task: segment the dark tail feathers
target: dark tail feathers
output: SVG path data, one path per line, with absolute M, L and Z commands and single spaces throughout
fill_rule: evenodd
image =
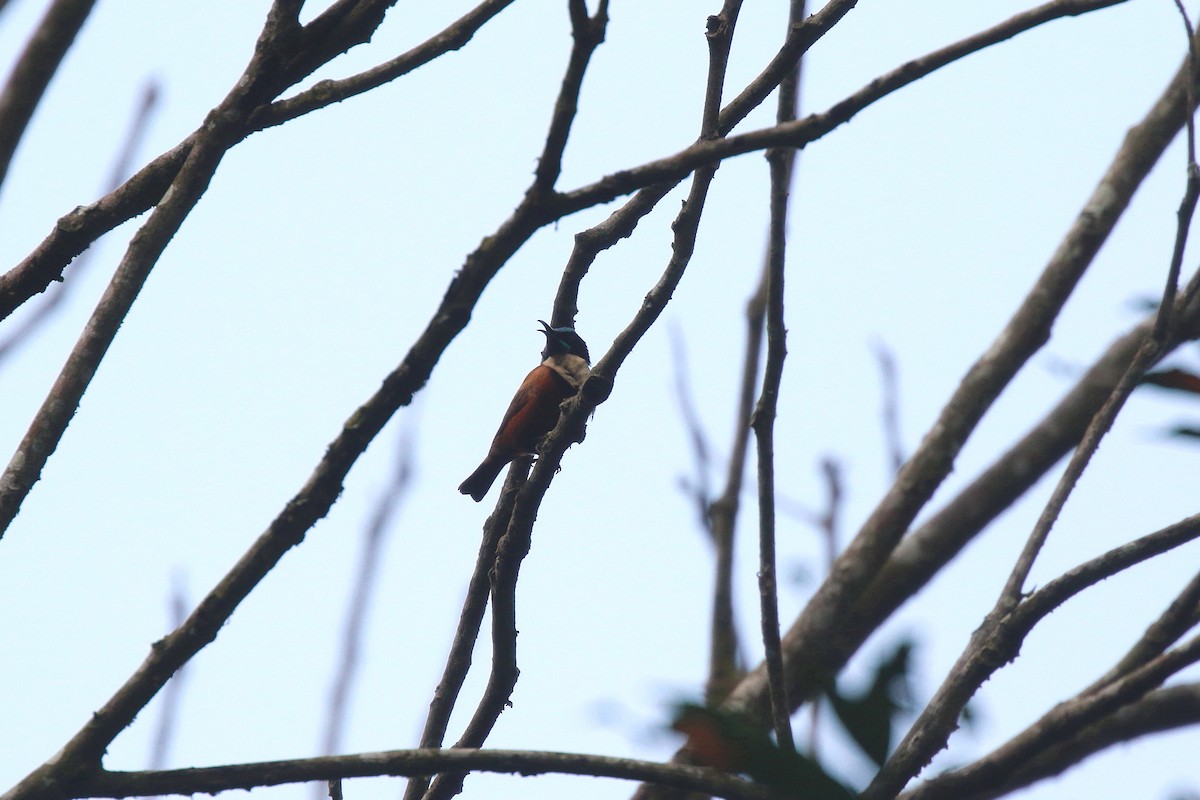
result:
M 458 488 L 460 493 L 471 496 L 475 502 L 480 502 L 487 493 L 492 485 L 507 462 L 505 461 L 487 458 L 480 465 Z

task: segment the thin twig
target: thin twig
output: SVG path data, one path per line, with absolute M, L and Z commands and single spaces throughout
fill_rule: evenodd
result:
M 509 487 L 520 474 L 511 470 L 496 508 L 484 523 L 484 532 L 473 573 L 469 581 L 463 606 L 443 673 L 435 690 L 420 741 L 420 748 L 440 747 L 443 742 L 452 712 L 472 662 L 472 653 L 479 634 L 490 593 L 490 572 L 495 564 L 497 546 L 506 529 L 512 512 L 516 494 Z M 409 782 L 404 795 L 405 800 L 418 800 L 429 788 L 428 776 L 414 776 Z M 518 469 L 527 474 L 528 460 L 518 461 Z
M 551 191 L 561 173 L 562 161 L 571 127 L 576 118 L 583 79 L 594 52 L 604 40 L 608 21 L 607 10 L 609 0 L 600 0 L 595 16 L 588 16 L 585 0 L 568 0 L 574 42 L 553 112 L 543 151 L 538 160 L 534 186 L 541 191 Z
M 679 415 L 692 451 L 693 478 L 681 480 L 683 491 L 694 504 L 700 526 L 710 538 L 715 540 L 711 517 L 712 494 L 708 479 L 712 461 L 709 443 L 693 401 L 689 378 L 686 346 L 682 333 L 677 325 L 672 325 L 668 328 L 676 398 L 679 410 Z
M 1196 165 L 1193 120 L 1195 112 L 1195 79 L 1184 81 L 1185 110 L 1184 119 L 1188 135 L 1188 162 L 1186 166 L 1186 187 L 1178 209 L 1175 242 L 1153 330 L 1142 345 L 1122 378 L 1090 424 L 1041 514 L 1005 585 L 999 603 L 1007 607 L 1016 603 L 1036 559 L 1058 517 L 1094 454 L 1132 392 L 1140 383 L 1145 372 L 1165 354 L 1168 339 L 1174 335 L 1172 316 L 1183 259 L 1191 223 L 1200 194 L 1200 167 Z M 1197 75 L 1194 33 L 1183 7 L 1179 5 L 1188 37 L 1188 52 L 1184 69 L 1185 74 Z
M 891 488 L 842 555 L 831 579 L 825 582 L 782 640 L 789 662 L 812 664 L 820 672 L 820 660 L 808 655 L 823 652 L 827 644 L 842 636 L 845 621 L 916 514 L 954 465 L 954 460 L 979 419 L 1024 363 L 1045 343 L 1056 315 L 1116 223 L 1133 194 L 1183 124 L 1186 88 L 1191 75 L 1182 67 L 1143 120 L 1129 131 L 1111 164 L 1030 292 L 993 344 L 968 371 L 917 450 L 909 458 Z M 768 696 L 764 670 L 754 670 L 729 697 L 733 707 L 765 709 Z M 794 701 L 811 695 L 819 686 L 806 671 L 789 672 L 789 695 Z
M 784 288 L 786 257 L 786 235 L 790 189 L 793 172 L 794 150 L 776 147 L 767 152 L 770 176 L 766 326 L 767 350 L 761 392 L 750 422 L 756 436 L 759 516 L 759 564 L 758 577 L 761 631 L 770 695 L 772 720 L 777 742 L 785 752 L 795 752 L 781 645 L 776 570 L 776 518 L 774 444 L 774 429 L 786 350 L 786 332 L 784 320 Z M 780 83 L 777 122 L 785 125 L 795 119 L 799 81 L 798 62 Z M 803 21 L 805 5 L 803 0 L 794 0 L 790 5 L 789 30 L 797 30 Z
M 899 473 L 905 459 L 900 428 L 898 374 L 895 356 L 883 342 L 877 342 L 873 348 L 879 365 L 881 381 L 882 407 L 881 415 L 885 446 L 891 472 L 893 476 Z
M 739 135 L 698 142 L 675 154 L 618 172 L 560 195 L 565 215 L 613 199 L 646 186 L 668 181 L 678 181 L 703 164 L 775 147 L 801 148 L 821 138 L 879 100 L 958 60 L 1054 20 L 1120 4 L 1129 0 L 1054 0 L 1044 5 L 1015 16 L 1000 24 L 909 62 L 876 79 L 823 112 L 798 119 L 794 122 L 773 126 Z M 720 131 L 730 130 L 740 119 L 730 114 L 747 110 L 736 99 L 721 113 Z M 828 20 L 825 12 L 846 11 L 842 3 L 831 2 L 804 23 L 804 31 L 816 19 Z M 763 73 L 774 75 L 774 67 Z
M 321 745 L 322 755 L 334 755 L 341 747 L 353 684 L 358 671 L 364 628 L 371 600 L 376 591 L 382 551 L 388 531 L 393 528 L 396 516 L 410 488 L 413 471 L 413 426 L 410 418 L 405 418 L 398 440 L 392 477 L 377 504 L 363 532 L 362 550 L 357 571 L 352 581 L 352 592 L 343 627 L 339 662 L 335 669 L 329 697 L 326 724 Z M 319 800 L 322 790 L 319 785 L 316 789 Z
M 485 0 L 477 6 L 434 35 L 417 46 L 389 61 L 347 78 L 322 80 L 305 90 L 291 97 L 276 101 L 258 110 L 250 119 L 253 130 L 257 131 L 276 126 L 379 87 L 410 73 L 439 57 L 464 47 L 483 26 L 516 0 Z
M 1163 652 L 1200 621 L 1200 572 L 1180 592 L 1175 599 L 1147 629 L 1139 639 L 1112 669 L 1086 689 L 1084 693 L 1096 691 L 1110 684 Z
M 1048 747 L 1067 741 L 1158 687 L 1169 677 L 1200 660 L 1200 636 L 1179 647 L 1158 656 L 1122 678 L 1097 692 L 1081 694 L 1056 706 L 1023 732 L 975 764 L 930 780 L 912 794 L 922 800 L 949 800 L 965 797 L 973 790 L 989 788 L 1002 781 L 1019 767 L 1033 760 Z M 862 796 L 867 799 L 884 796 L 869 789 Z
M 751 429 L 750 424 L 760 363 L 765 323 L 768 267 L 764 260 L 760 279 L 745 308 L 745 345 L 731 452 L 723 492 L 710 505 L 709 518 L 715 549 L 714 581 L 709 673 L 705 689 L 705 702 L 714 707 L 723 701 L 732 687 L 741 678 L 743 670 L 739 649 L 739 641 L 733 608 L 733 576 L 735 532 Z
M 224 791 L 315 781 L 343 780 L 356 777 L 413 776 L 465 771 L 534 774 L 567 774 L 654 782 L 736 800 L 779 800 L 768 788 L 712 769 L 592 755 L 552 752 L 464 749 L 421 749 L 392 751 L 152 772 L 99 772 L 79 787 L 75 796 L 121 798 L 145 794 L 213 794 Z
M 45 13 L 16 62 L 0 96 L 0 187 L 4 183 L 12 158 L 47 87 L 93 8 L 96 0 L 54 0 Z
M 182 667 L 165 686 L 162 695 L 161 710 L 148 763 L 151 770 L 160 770 L 166 767 L 178 721 L 178 716 L 182 691 L 187 670 Z M 190 604 L 187 595 L 185 577 L 182 572 L 176 572 L 173 577 L 169 602 L 169 629 L 174 630 L 183 622 Z
M 46 322 L 56 309 L 60 308 L 68 297 L 71 289 L 79 280 L 79 276 L 91 262 L 91 257 L 95 250 L 88 247 L 72 264 L 72 281 L 63 280 L 45 294 L 41 303 L 23 318 L 20 325 L 10 332 L 0 343 L 0 363 L 12 353 L 17 346 L 29 340 L 38 327 Z M 104 195 L 114 191 L 130 177 L 133 158 L 140 148 L 160 92 L 157 82 L 151 80 L 146 83 L 127 134 L 102 189 Z
M 967 701 L 992 674 L 1016 657 L 1025 638 L 1037 623 L 1079 592 L 1120 571 L 1200 537 L 1200 514 L 1114 549 L 1071 570 L 1012 607 L 1003 606 L 999 601 L 977 630 L 937 691 L 863 795 L 867 800 L 894 796 L 904 784 L 921 770 L 944 745 Z M 1163 661 L 1161 656 L 1122 677 L 1119 689 L 1115 682 L 1098 691 L 1081 693 L 1078 698 L 1100 698 L 1073 722 L 1086 725 L 1098 717 L 1087 716 L 1100 708 L 1115 708 L 1115 697 L 1126 703 L 1140 695 L 1129 687 L 1138 686 L 1143 694 L 1158 684 L 1146 676 L 1160 675 L 1159 683 L 1172 672 L 1162 672 L 1165 664 L 1174 664 L 1176 659 L 1200 658 L 1200 639 L 1184 648 L 1185 653 Z M 1052 714 L 1064 707 L 1061 703 Z
M 1004 774 L 998 775 L 990 767 L 990 762 L 998 755 L 990 754 L 967 766 L 944 774 L 948 778 L 968 777 L 978 767 L 996 776 L 989 783 L 965 780 L 960 783 L 960 793 L 953 795 L 958 800 L 990 800 L 1008 795 L 1039 780 L 1060 775 L 1071 766 L 1116 744 L 1130 742 L 1139 737 L 1194 725 L 1200 722 L 1200 684 L 1192 683 L 1158 689 L 1083 728 L 1069 738 L 1053 742 Z M 900 795 L 900 800 L 927 800 L 938 792 L 940 776 Z

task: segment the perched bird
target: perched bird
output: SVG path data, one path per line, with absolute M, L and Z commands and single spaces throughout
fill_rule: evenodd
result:
M 469 495 L 477 502 L 481 501 L 503 468 L 519 455 L 535 453 L 539 442 L 557 424 L 561 402 L 576 393 L 590 374 L 590 359 L 586 345 L 572 327 L 553 328 L 539 319 L 547 343 L 542 354 L 542 362 L 527 375 L 511 401 L 483 462 L 459 487 L 460 493 Z
M 677 708 L 671 728 L 689 737 L 685 747 L 695 762 L 733 773 L 741 773 L 787 797 L 808 800 L 855 800 L 856 794 L 827 773 L 823 767 L 809 756 L 793 750 L 783 750 L 750 716 L 683 702 Z

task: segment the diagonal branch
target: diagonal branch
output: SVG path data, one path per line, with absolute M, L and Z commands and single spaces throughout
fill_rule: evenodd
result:
M 746 304 L 745 321 L 746 335 L 732 448 L 727 468 L 724 491 L 709 506 L 709 521 L 716 553 L 712 612 L 709 674 L 705 692 L 706 704 L 717 706 L 742 676 L 732 598 L 735 529 L 751 429 L 749 422 L 753 410 L 755 385 L 758 377 L 766 310 L 766 289 L 767 271 L 764 266 L 759 284 Z
M 1081 564 L 1012 608 L 998 602 L 972 636 L 969 643 L 933 697 L 863 795 L 866 799 L 892 797 L 943 748 L 967 701 L 994 672 L 1016 658 L 1023 640 L 1036 624 L 1064 602 L 1103 579 L 1200 536 L 1200 514 Z M 1087 689 L 1069 703 L 1061 704 L 1045 716 L 1037 728 L 1041 746 L 1098 719 L 1100 715 L 1131 701 L 1159 685 L 1168 676 L 1200 658 L 1200 637 L 1176 651 L 1158 656 L 1100 689 Z M 1040 745 L 1027 742 L 1024 734 L 1014 741 L 1013 752 L 1028 756 Z
M 134 238 L 88 323 L 0 479 L 0 536 L 7 530 L 50 456 L 54 452 L 121 324 L 161 254 L 207 188 L 225 150 L 216 131 L 210 136 L 201 136 L 173 183 L 171 197 L 161 204 Z
M 802 147 L 833 130 L 876 101 L 958 59 L 1054 19 L 1114 5 L 1125 0 L 1055 0 L 982 33 L 908 63 L 875 81 L 821 114 L 791 123 L 739 136 L 699 142 L 677 153 L 632 169 L 624 170 L 572 191 L 539 199 L 545 226 L 579 211 L 648 187 L 659 198 L 642 200 L 641 215 L 647 213 L 654 203 L 699 166 L 727 158 L 772 147 Z M 101 235 L 150 208 L 165 191 L 192 143 L 190 137 L 148 165 L 120 190 L 60 218 L 51 234 L 23 261 L 0 278 L 0 320 L 55 279 L 59 279 L 66 264 Z M 736 100 L 722 112 L 718 128 L 723 131 L 734 127 L 752 108 Z M 804 36 L 825 33 L 834 10 L 845 13 L 852 2 L 837 0 L 809 20 L 823 19 Z M 433 46 L 421 50 L 421 56 L 431 59 L 446 51 Z M 779 80 L 786 71 L 772 68 L 765 72 Z
M 111 168 L 104 186 L 104 193 L 113 191 L 129 178 L 132 159 L 140 148 L 157 103 L 160 89 L 155 81 L 148 81 L 144 88 L 129 130 Z M 41 303 L 23 318 L 20 325 L 0 342 L 0 362 L 34 334 L 37 329 L 50 318 L 54 311 L 61 306 L 69 295 L 71 283 L 64 281 L 46 293 Z M 90 249 L 84 251 L 74 263 L 76 273 L 83 271 L 90 261 L 89 257 L 94 251 Z
M 969 370 L 923 441 L 901 470 L 894 483 L 800 617 L 783 638 L 785 654 L 790 662 L 816 664 L 807 654 L 822 652 L 825 640 L 833 638 L 867 586 L 871 583 L 915 516 L 948 473 L 968 435 L 1013 376 L 1047 340 L 1054 319 L 1129 202 L 1133 194 L 1183 124 L 1187 82 L 1191 79 L 1186 67 L 1180 70 L 1145 118 L 1128 133 L 1115 158 L 1028 295 L 992 345 Z M 765 676 L 756 669 L 730 697 L 735 706 L 763 709 L 766 697 Z M 809 674 L 791 673 L 790 695 L 795 702 L 816 688 Z
M 1181 591 L 1176 598 L 1148 628 L 1125 656 L 1110 670 L 1083 692 L 1096 691 L 1108 685 L 1162 653 L 1185 633 L 1200 622 L 1200 572 Z
M 7 530 L 51 454 L 55 450 L 121 324 L 165 248 L 208 187 L 225 153 L 244 137 L 244 121 L 256 106 L 282 89 L 294 41 L 293 30 L 274 6 L 267 19 L 249 64 L 233 90 L 207 116 L 164 198 L 133 239 L 107 288 L 63 368 L 0 479 L 0 536 Z
M 777 797 L 768 788 L 710 769 L 593 755 L 551 752 L 465 749 L 418 749 L 176 770 L 133 772 L 100 772 L 80 787 L 79 797 L 103 797 L 120 798 L 154 794 L 213 794 L 224 791 L 303 782 L 379 776 L 417 776 L 456 771 L 484 771 L 528 775 L 552 773 L 646 781 L 698 791 L 733 800 L 772 800 Z
M 604 41 L 608 20 L 608 0 L 600 0 L 595 16 L 588 16 L 584 0 L 572 0 L 569 4 L 572 29 L 573 45 L 559 94 L 556 100 L 548 133 L 535 175 L 535 186 L 544 191 L 552 190 L 561 172 L 563 157 L 571 127 L 576 117 L 580 92 L 585 74 L 595 50 Z
M 532 529 L 539 507 L 568 446 L 583 439 L 586 416 L 606 397 L 621 359 L 613 356 L 616 345 L 593 367 L 592 375 L 579 394 L 564 403 L 559 422 L 539 448 L 537 463 L 517 494 L 508 526 L 498 545 L 492 577 L 492 601 L 494 625 L 493 666 L 483 698 L 459 744 L 480 745 L 506 705 L 519 673 L 516 664 L 516 586 L 521 565 L 531 546 Z M 665 306 L 682 277 L 692 254 L 707 191 L 717 169 L 713 166 L 697 171 L 685 206 L 672 225 L 675 235 L 672 255 L 662 277 L 625 333 L 640 323 L 647 329 Z M 732 37 L 740 0 L 727 0 L 721 14 L 709 19 L 710 62 L 701 136 L 712 135 Z M 428 800 L 447 798 L 461 790 L 462 776 L 455 774 L 436 780 L 424 797 Z M 595 394 L 601 385 L 603 396 Z
M 927 782 L 912 793 L 913 800 L 949 800 L 966 796 L 972 791 L 989 790 L 1019 768 L 1033 761 L 1047 748 L 1059 743 L 1068 742 L 1091 726 L 1102 724 L 1108 716 L 1145 696 L 1172 675 L 1200 660 L 1200 636 L 1179 647 L 1158 656 L 1122 678 L 1098 691 L 1082 694 L 1056 706 L 1026 730 L 975 764 L 937 777 Z M 863 797 L 881 797 L 869 789 Z
M 54 449 L 100 361 L 159 254 L 201 196 L 219 162 L 223 149 L 202 137 L 175 183 L 177 189 L 168 202 L 162 203 L 135 238 L 84 333 L 0 481 L 0 519 L 5 527 L 14 518 L 21 502 L 40 474 L 41 467 Z M 10 793 L 12 798 L 51 798 L 65 795 L 68 787 L 90 768 L 96 768 L 108 744 L 125 728 L 186 659 L 174 660 L 160 669 L 155 662 L 165 661 L 153 650 L 146 663 L 100 711 L 69 741 L 60 754 L 30 774 Z M 185 623 L 168 640 L 190 627 Z
M 324 80 L 291 97 L 277 101 L 261 108 L 250 119 L 252 130 L 257 131 L 282 124 L 311 112 L 369 91 L 404 76 L 439 56 L 463 48 L 482 27 L 514 2 L 514 0 L 485 0 L 441 31 L 417 46 L 389 61 L 350 77 L 338 80 Z
M 93 8 L 96 0 L 53 0 L 14 66 L 0 96 L 0 187 L 4 182 L 12 158 L 47 87 Z
M 795 151 L 785 148 L 775 148 L 767 152 L 770 178 L 768 243 L 766 265 L 766 324 L 767 350 L 761 392 L 750 422 L 756 437 L 759 521 L 759 568 L 760 624 L 768 682 L 772 721 L 777 743 L 786 753 L 795 751 L 780 638 L 775 553 L 775 465 L 774 426 L 786 352 L 786 332 L 784 320 L 784 289 L 786 258 L 786 231 Z M 777 122 L 785 124 L 795 119 L 800 69 L 798 62 L 786 75 L 779 87 Z M 799 29 L 805 13 L 804 0 L 792 0 L 789 11 L 789 30 Z
M 1200 194 L 1200 167 L 1196 165 L 1193 120 L 1195 113 L 1195 89 L 1193 81 L 1185 81 L 1185 120 L 1188 137 L 1188 161 L 1186 167 L 1186 188 L 1178 210 L 1175 242 L 1162 295 L 1151 334 L 1142 344 L 1126 371 L 1104 404 L 1094 417 L 1038 519 L 1003 589 L 999 603 L 1008 606 L 1015 605 L 1035 560 L 1062 510 L 1103 438 L 1110 429 L 1121 409 L 1146 372 L 1169 348 L 1169 340 L 1177 335 L 1179 327 L 1172 316 L 1188 233 Z M 1197 75 L 1194 34 L 1186 13 L 1180 5 L 1187 35 L 1188 55 L 1185 60 L 1184 73 Z
M 510 469 L 495 509 L 485 522 L 484 535 L 442 678 L 436 688 L 421 740 L 421 747 L 437 747 L 442 743 L 459 693 L 471 664 L 471 656 L 490 594 L 494 599 L 492 615 L 492 667 L 487 685 L 474 713 L 455 746 L 459 748 L 481 746 L 507 703 L 517 677 L 515 646 L 516 635 L 515 604 L 506 596 L 495 597 L 498 548 L 512 516 L 516 495 L 514 487 L 527 477 L 529 464 L 527 459 L 518 459 Z M 414 776 L 409 782 L 404 795 L 405 800 L 415 800 L 424 796 L 447 797 L 460 791 L 465 775 L 462 771 L 440 775 L 432 786 L 427 776 Z
M 370 604 L 376 590 L 383 546 L 400 508 L 410 490 L 414 466 L 412 424 L 402 428 L 394 458 L 393 475 L 370 517 L 363 533 L 363 542 L 357 571 L 352 581 L 352 592 L 342 630 L 342 645 L 330 690 L 325 731 L 322 738 L 321 753 L 328 755 L 336 753 L 341 747 L 354 682 L 359 668 L 364 629 Z M 411 416 L 405 422 L 412 422 Z
M 959 800 L 988 800 L 1008 795 L 1039 780 L 1059 775 L 1073 765 L 1118 743 L 1129 742 L 1139 737 L 1172 730 L 1200 723 L 1200 684 L 1192 683 L 1163 688 L 1150 692 L 1139 700 L 1124 706 L 1100 720 L 1084 727 L 1069 739 L 1051 743 L 1006 773 L 998 775 L 992 767 L 993 759 L 1001 757 L 998 753 L 991 754 L 970 765 L 947 775 L 963 773 L 962 792 L 953 796 Z M 926 783 L 900 795 L 901 800 L 928 800 L 940 791 L 935 787 L 926 795 Z M 990 772 L 997 776 L 989 783 L 970 780 L 968 771 L 974 772 L 977 768 L 982 772 Z

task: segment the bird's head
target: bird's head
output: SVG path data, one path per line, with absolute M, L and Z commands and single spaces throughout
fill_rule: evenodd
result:
M 573 355 L 581 358 L 590 365 L 590 357 L 585 343 L 572 327 L 552 327 L 543 320 L 538 320 L 542 327 L 541 331 L 546 337 L 546 346 L 542 354 L 543 360 L 556 355 Z

